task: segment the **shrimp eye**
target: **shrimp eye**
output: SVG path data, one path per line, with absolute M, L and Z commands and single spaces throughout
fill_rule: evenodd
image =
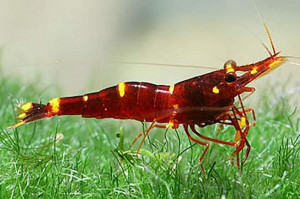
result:
M 237 78 L 236 74 L 234 73 L 226 73 L 225 76 L 225 81 L 229 83 L 234 82 Z
M 224 69 L 226 69 L 235 68 L 237 65 L 235 61 L 233 60 L 229 60 L 225 62 L 224 65 Z

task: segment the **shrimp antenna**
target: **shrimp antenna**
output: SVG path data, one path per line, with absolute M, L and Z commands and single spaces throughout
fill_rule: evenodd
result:
M 289 63 L 296 66 L 300 66 L 300 63 L 295 62 L 291 61 L 288 61 L 288 63 Z
M 271 36 L 270 32 L 265 22 L 263 22 L 264 27 L 267 33 L 269 40 L 271 44 L 274 55 L 276 54 L 276 51 L 274 45 L 273 40 Z
M 268 47 L 266 45 L 255 33 L 251 32 L 253 35 L 261 44 L 268 53 L 271 57 L 272 55 L 272 54 Z
M 270 56 L 272 56 L 272 53 L 271 52 L 265 44 L 266 43 L 261 42 L 261 43 L 263 46 L 267 51 Z
M 202 66 L 198 65 L 189 65 L 173 64 L 169 64 L 159 63 L 137 62 L 114 62 L 117 63 L 127 64 L 136 65 L 148 65 L 165 66 L 177 67 L 188 68 L 193 68 L 200 69 L 198 68 L 211 69 L 219 69 L 215 67 Z
M 300 61 L 300 57 L 296 56 L 284 56 L 288 58 L 299 59 Z
M 262 16 L 256 5 L 255 1 L 252 1 L 254 7 L 263 25 L 266 32 L 271 45 L 273 51 L 273 55 L 277 54 L 276 53 L 276 52 L 273 40 L 270 33 L 269 29 Z M 267 48 L 265 44 L 263 44 L 263 45 L 268 52 L 270 54 L 271 54 L 269 49 Z
M 291 64 L 296 66 L 300 66 L 300 63 L 292 61 L 291 60 L 291 59 L 295 59 L 300 60 L 300 57 L 294 56 L 284 56 L 287 58 L 287 62 Z

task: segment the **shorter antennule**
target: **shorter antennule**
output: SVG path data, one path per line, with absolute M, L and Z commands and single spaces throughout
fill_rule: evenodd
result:
M 263 20 L 263 24 L 266 32 L 271 45 L 273 51 L 273 55 L 275 55 L 277 53 L 275 49 L 274 43 L 272 38 L 268 27 L 264 21 Z

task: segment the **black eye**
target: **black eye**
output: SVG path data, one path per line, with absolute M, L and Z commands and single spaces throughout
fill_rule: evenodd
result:
M 225 81 L 229 83 L 234 82 L 235 81 L 237 77 L 235 73 L 226 73 L 225 76 Z
M 229 60 L 225 62 L 224 65 L 224 69 L 235 68 L 237 65 L 235 61 L 233 60 Z

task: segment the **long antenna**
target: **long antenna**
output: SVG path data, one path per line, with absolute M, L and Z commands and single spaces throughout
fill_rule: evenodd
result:
M 202 66 L 198 65 L 189 65 L 173 64 L 158 63 L 144 62 L 113 62 L 116 63 L 126 64 L 135 65 L 148 65 L 165 66 L 179 67 L 186 68 L 194 68 L 198 69 L 202 68 L 207 69 L 219 69 L 215 67 Z
M 263 25 L 266 32 L 271 45 L 273 51 L 273 55 L 277 54 L 276 53 L 276 52 L 273 40 L 270 33 L 269 29 L 267 25 L 263 19 L 262 15 L 261 14 L 256 5 L 255 1 L 253 0 L 252 2 L 255 9 Z M 268 48 L 265 47 L 269 53 L 270 55 L 270 50 L 269 52 Z M 263 45 L 265 46 L 264 43 Z

